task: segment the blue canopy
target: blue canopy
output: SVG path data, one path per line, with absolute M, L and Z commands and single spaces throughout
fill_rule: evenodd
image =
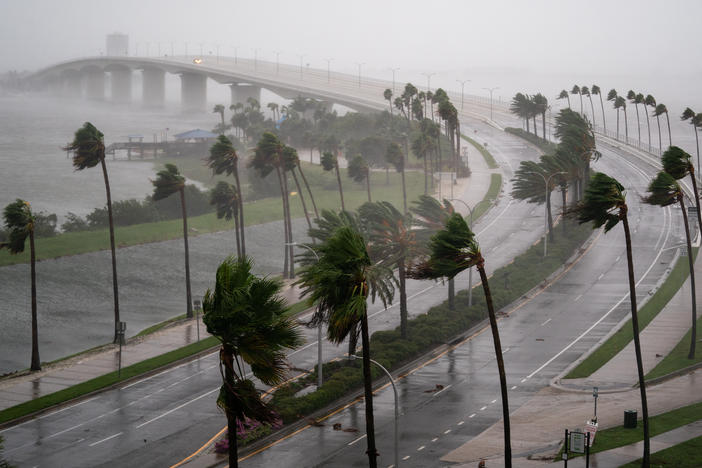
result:
M 189 131 L 174 135 L 174 139 L 175 138 L 179 140 L 194 139 L 213 139 L 217 137 L 217 134 L 207 131 L 199 129 L 195 129 Z

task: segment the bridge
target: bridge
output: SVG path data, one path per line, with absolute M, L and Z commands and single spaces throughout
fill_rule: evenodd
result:
M 260 101 L 261 90 L 265 89 L 285 99 L 294 99 L 300 96 L 317 100 L 330 108 L 336 103 L 358 111 L 376 111 L 388 109 L 388 102 L 383 99 L 383 90 L 394 88 L 394 97 L 401 93 L 403 85 L 399 83 L 326 70 L 259 60 L 225 57 L 191 57 L 179 56 L 152 58 L 147 57 L 102 56 L 76 59 L 55 64 L 33 73 L 27 79 L 32 89 L 45 91 L 55 96 L 121 103 L 130 103 L 135 99 L 133 83 L 141 81 L 141 102 L 146 107 L 164 107 L 166 92 L 166 73 L 179 75 L 181 85 L 181 107 L 184 112 L 207 112 L 207 81 L 211 80 L 231 88 L 231 103 L 245 102 L 250 97 Z M 457 108 L 466 103 L 477 104 L 484 108 L 491 103 L 487 97 L 449 93 Z M 141 80 L 134 80 L 134 74 L 140 75 Z

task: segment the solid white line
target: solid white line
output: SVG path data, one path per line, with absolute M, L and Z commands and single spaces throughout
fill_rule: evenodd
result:
M 483 228 L 480 232 L 476 233 L 476 236 L 478 236 L 491 228 L 493 224 L 499 220 L 499 219 L 509 208 L 513 202 L 513 201 L 514 200 L 510 199 L 505 208 L 499 215 L 495 217 L 493 221 Z
M 552 318 L 550 318 L 548 319 L 541 324 L 541 326 L 544 326 L 552 320 Z
M 119 432 L 119 433 L 113 435 L 96 442 L 89 444 L 89 447 L 92 447 L 101 443 L 109 440 L 119 436 L 123 434 L 123 432 Z
M 177 407 L 170 410 L 156 417 L 137 426 L 136 427 L 137 429 L 142 427 L 153 422 L 162 418 L 182 408 L 215 392 L 220 390 L 220 386 L 216 388 L 201 395 L 182 404 Z
M 213 352 L 200 357 L 195 360 L 186 362 L 158 373 L 150 376 L 143 379 L 138 380 L 132 383 L 121 388 L 121 390 L 125 390 L 139 384 L 150 380 L 154 378 L 173 371 L 192 363 L 203 359 L 213 355 L 219 353 L 219 351 L 213 351 Z
M 100 397 L 96 396 L 83 401 L 79 403 L 75 404 L 54 412 L 38 417 L 37 419 L 43 419 L 48 417 L 76 407 L 85 404 Z M 34 422 L 34 419 L 32 419 L 16 425 L 2 430 L 0 430 L 0 434 L 20 427 L 28 424 Z
M 347 445 L 350 446 L 356 443 L 365 438 L 367 434 L 365 434 L 348 443 Z
M 374 313 L 370 315 L 369 314 L 369 318 L 372 318 L 381 313 L 386 312 L 386 311 L 399 305 L 399 301 L 395 303 L 391 304 L 386 308 Z M 420 295 L 431 289 L 432 289 L 437 286 L 435 284 L 433 285 L 428 287 L 412 295 L 407 297 L 408 301 L 419 295 Z

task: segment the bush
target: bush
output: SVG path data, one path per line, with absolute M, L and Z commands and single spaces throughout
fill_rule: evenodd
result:
M 65 222 L 61 226 L 61 230 L 64 232 L 72 232 L 85 231 L 90 229 L 90 226 L 88 222 L 79 216 L 72 212 L 68 212 Z

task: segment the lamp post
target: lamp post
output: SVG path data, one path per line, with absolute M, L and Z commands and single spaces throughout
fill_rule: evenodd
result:
M 199 320 L 199 312 L 201 311 L 202 307 L 202 302 L 200 296 L 195 296 L 193 301 L 193 305 L 196 313 L 195 317 L 197 330 L 197 339 L 198 343 L 200 341 Z
M 146 57 L 148 57 L 150 52 L 150 42 L 147 41 L 146 44 Z
M 392 79 L 392 88 L 393 96 L 395 93 L 395 72 L 401 69 L 398 67 L 396 68 L 392 68 L 390 69 L 392 73 L 393 78 Z
M 238 62 L 238 47 L 234 46 L 230 46 L 234 49 L 234 64 L 236 65 Z
M 254 71 L 257 71 L 257 59 L 260 48 L 255 48 L 253 49 L 254 55 Z
M 463 110 L 464 106 L 464 86 L 466 82 L 470 82 L 472 80 L 455 80 L 461 84 L 461 110 Z
M 280 74 L 279 73 L 279 57 L 281 53 L 280 51 L 275 51 L 276 57 L 276 75 Z
M 394 466 L 395 468 L 399 467 L 399 406 L 398 393 L 394 379 L 387 369 L 378 362 L 370 358 L 370 362 L 378 366 L 388 377 L 392 386 L 394 394 L 394 407 L 395 411 L 394 418 Z M 354 355 L 347 355 L 349 360 L 362 359 L 362 357 Z
M 460 202 L 469 209 L 469 227 L 472 231 L 473 214 L 473 210 L 464 200 L 451 198 L 449 201 L 456 201 Z M 469 304 L 468 302 L 469 307 L 472 306 L 472 266 L 469 269 L 469 289 L 468 287 L 469 295 Z
M 322 325 L 321 320 L 318 325 L 317 331 L 318 351 L 318 378 L 317 387 L 321 388 L 323 381 L 323 373 L 322 350 Z M 317 261 L 319 261 L 319 257 L 316 251 L 307 245 L 294 242 L 292 243 L 287 243 L 284 245 L 292 246 L 296 246 L 304 248 L 310 251 L 315 257 Z
M 528 173 L 538 175 L 544 180 L 545 186 L 545 224 L 544 247 L 544 252 L 543 256 L 546 257 L 547 253 L 548 233 L 548 204 L 549 191 L 548 189 L 551 178 L 557 175 L 567 173 L 562 171 L 551 174 L 548 178 L 541 173 L 537 172 L 533 172 L 529 171 Z
M 218 44 L 216 44 L 216 63 L 219 64 L 220 58 L 220 45 Z
M 430 84 L 431 75 L 432 76 L 436 74 L 437 73 L 422 73 L 427 79 L 427 91 L 431 91 Z
M 361 88 L 361 68 L 364 64 L 365 66 L 365 62 L 356 62 L 356 63 L 358 67 L 358 87 Z
M 324 59 L 327 63 L 327 82 L 330 83 L 330 64 L 333 59 L 334 58 L 326 58 Z
M 495 87 L 491 88 L 481 88 L 490 92 L 490 119 L 493 120 L 493 91 L 494 91 L 500 88 L 498 87 Z
M 303 80 L 303 60 L 305 56 L 305 54 L 297 54 L 300 60 L 300 79 Z
M 200 49 L 200 57 L 204 56 L 203 55 L 203 49 L 204 43 L 199 43 Z

